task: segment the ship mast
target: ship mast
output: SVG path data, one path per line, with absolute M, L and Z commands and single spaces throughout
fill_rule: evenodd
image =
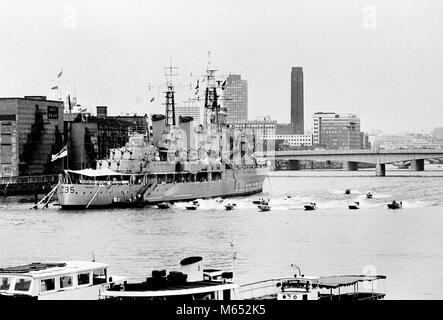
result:
M 215 76 L 216 69 L 212 69 L 211 66 L 210 56 L 210 52 L 208 52 L 208 63 L 205 76 L 206 84 L 205 94 L 204 113 L 204 124 L 205 128 L 211 127 L 215 125 L 217 132 L 220 128 L 218 113 L 219 111 L 217 90 Z
M 172 67 L 172 59 L 170 59 L 170 67 L 165 67 L 166 87 L 165 95 L 166 101 L 164 104 L 165 106 L 166 126 L 168 127 L 176 125 L 175 108 L 175 99 L 174 101 L 175 90 L 172 81 L 172 76 L 177 76 L 177 71 L 176 73 L 177 67 Z

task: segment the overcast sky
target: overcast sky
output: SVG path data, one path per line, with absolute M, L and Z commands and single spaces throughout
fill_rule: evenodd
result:
M 288 122 L 290 111 L 290 73 L 292 65 L 304 68 L 305 125 L 308 129 L 312 124 L 312 112 L 329 111 L 359 114 L 364 130 L 379 128 L 386 132 L 431 130 L 443 123 L 443 0 L 367 0 L 283 1 L 235 0 L 211 1 L 207 0 L 147 1 L 66 1 L 54 0 L 36 1 L 0 0 L 0 97 L 32 95 L 51 95 L 51 88 L 59 71 L 63 67 L 62 90 L 76 86 L 78 102 L 85 106 L 108 105 L 110 114 L 125 112 L 149 113 L 162 111 L 159 100 L 149 104 L 148 84 L 161 85 L 164 80 L 164 70 L 171 58 L 179 73 L 178 83 L 190 83 L 189 74 L 203 74 L 211 50 L 211 64 L 224 74 L 236 73 L 249 81 L 249 118 L 267 114 L 280 122 Z M 186 89 L 177 88 L 177 100 L 187 99 Z

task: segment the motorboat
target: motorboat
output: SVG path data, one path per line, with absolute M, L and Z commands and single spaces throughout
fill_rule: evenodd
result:
M 392 203 L 387 204 L 387 207 L 390 209 L 397 209 L 402 208 L 402 201 L 399 202 L 394 200 L 393 199 Z
M 317 203 L 311 202 L 309 203 L 308 203 L 304 205 L 304 209 L 307 211 L 316 210 L 317 208 L 316 204 Z
M 220 197 L 219 197 L 215 199 L 216 202 L 221 203 L 225 200 L 224 199 Z
M 386 295 L 386 275 L 365 275 L 365 274 L 321 276 L 308 276 L 303 274 L 295 275 L 291 277 L 264 280 L 246 284 L 240 285 L 239 292 L 240 299 L 245 300 L 275 300 L 298 301 L 312 300 L 329 301 L 335 301 L 382 300 Z
M 266 211 L 270 211 L 271 208 L 269 204 L 267 203 L 269 202 L 265 202 L 265 203 L 258 205 L 259 212 L 260 211 L 264 212 Z
M 171 203 L 167 202 L 164 202 L 157 204 L 157 208 L 160 209 L 168 209 L 172 207 Z
M 7 298 L 15 298 L 35 300 L 97 300 L 101 298 L 100 294 L 114 285 L 122 283 L 125 279 L 124 277 L 112 276 L 108 274 L 108 264 L 92 261 L 63 261 L 65 262 L 42 263 L 38 262 L 19 266 L 0 268 L 0 300 Z
M 230 203 L 226 205 L 225 204 L 225 209 L 227 210 L 231 210 L 235 209 L 236 205 L 235 203 Z
M 203 268 L 202 257 L 197 256 L 193 256 L 181 260 L 179 271 L 175 271 L 157 270 L 152 271 L 151 277 L 147 277 L 145 281 L 141 282 L 128 283 L 126 281 L 121 284 L 112 286 L 101 294 L 105 299 L 122 300 L 175 300 L 179 299 L 184 300 L 237 300 L 239 286 L 233 282 L 233 272 L 227 272 L 219 269 L 211 268 Z
M 193 204 L 185 206 L 186 210 L 195 210 L 199 207 L 197 205 Z
M 350 189 L 346 189 L 345 192 L 345 194 L 351 194 L 351 190 Z
M 198 200 L 194 200 L 193 199 L 192 204 L 196 206 L 200 206 L 199 201 Z
M 349 205 L 349 207 L 348 205 L 349 209 L 354 209 L 352 210 L 359 209 L 360 207 L 360 203 L 357 201 L 355 202 L 354 203 Z
M 257 205 L 264 204 L 266 201 L 262 198 L 260 198 L 257 200 L 252 201 L 253 204 Z
M 372 199 L 373 197 L 373 196 L 369 191 L 366 195 L 367 200 L 368 199 Z
M 288 195 L 283 199 L 286 200 L 292 199 L 292 196 Z

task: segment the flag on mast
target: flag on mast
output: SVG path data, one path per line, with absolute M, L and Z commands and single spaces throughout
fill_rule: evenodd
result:
M 56 160 L 67 156 L 68 155 L 67 144 L 57 153 L 58 154 L 52 155 L 51 159 L 51 163 L 52 162 Z

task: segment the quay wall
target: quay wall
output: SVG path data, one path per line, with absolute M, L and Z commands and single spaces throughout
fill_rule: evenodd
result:
M 47 194 L 57 183 L 58 179 L 58 174 L 52 175 L 30 176 L 24 176 L 4 177 L 0 178 L 0 196 L 7 197 L 5 196 L 16 195 L 43 194 Z

